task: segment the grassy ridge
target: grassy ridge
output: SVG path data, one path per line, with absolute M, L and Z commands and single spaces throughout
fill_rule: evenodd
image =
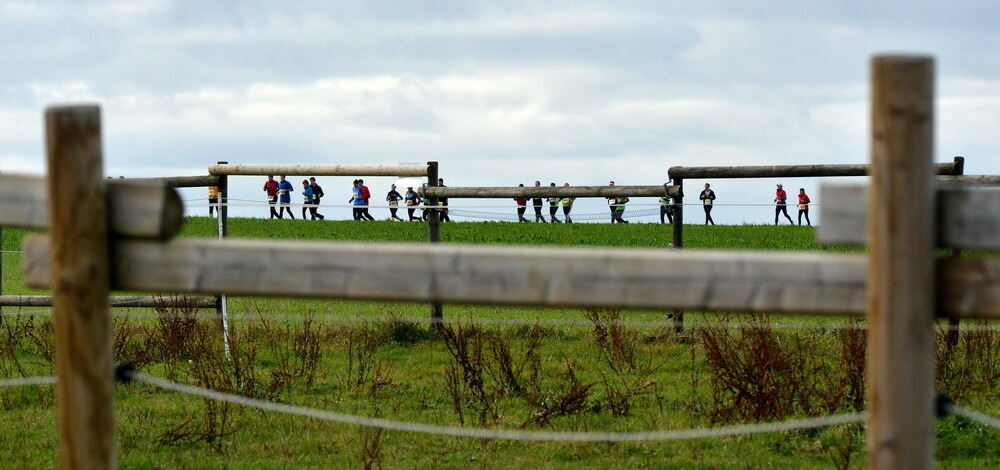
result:
M 441 233 L 442 243 L 465 243 L 645 247 L 654 248 L 671 246 L 672 234 L 670 225 L 648 224 L 523 224 L 500 222 L 464 222 L 442 224 Z M 427 242 L 427 229 L 424 223 L 378 221 L 368 222 L 340 221 L 267 220 L 244 218 L 234 218 L 229 220 L 229 236 L 236 237 L 297 239 L 420 242 Z M 814 228 L 794 226 L 773 227 L 764 225 L 720 226 L 685 225 L 685 247 L 692 248 L 775 250 L 825 250 L 830 249 L 815 242 Z M 187 218 L 183 236 L 211 237 L 217 235 L 216 220 L 202 217 Z

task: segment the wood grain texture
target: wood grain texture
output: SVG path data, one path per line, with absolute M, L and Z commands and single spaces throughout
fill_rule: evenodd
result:
M 980 175 L 945 176 L 940 176 L 937 180 L 941 183 L 967 185 L 1000 186 L 1000 175 L 992 175 L 982 174 Z
M 936 244 L 940 247 L 962 249 L 1000 249 L 1000 187 L 953 185 L 948 185 L 937 188 L 936 235 Z M 823 244 L 863 245 L 867 242 L 868 210 L 866 202 L 868 198 L 868 186 L 863 184 L 825 184 L 820 189 L 820 212 L 822 222 L 817 230 L 817 239 Z
M 280 175 L 293 176 L 408 176 L 412 177 L 427 176 L 428 172 L 427 166 L 423 164 L 366 165 L 259 165 L 237 164 L 216 164 L 208 166 L 208 170 L 211 175 L 254 176 Z
M 864 302 L 865 262 L 863 256 L 723 251 L 719 252 L 643 249 L 516 247 L 279 241 L 179 239 L 167 243 L 115 242 L 115 289 L 183 293 L 280 296 L 567 307 L 610 307 L 671 310 L 744 311 L 836 314 L 861 314 Z M 24 242 L 25 279 L 31 286 L 42 287 L 49 285 L 45 235 L 34 235 Z
M 664 185 L 650 185 L 648 186 L 572 186 L 510 187 L 433 187 L 421 188 L 419 192 L 428 197 L 467 198 L 514 198 L 573 197 L 578 198 L 593 197 L 597 198 L 602 197 L 628 196 L 633 197 L 661 197 L 665 195 Z M 676 186 L 669 186 L 666 194 L 672 197 L 680 193 Z
M 116 242 L 114 289 L 192 294 L 217 294 L 467 303 L 564 307 L 615 307 L 659 310 L 736 311 L 865 315 L 866 260 L 863 256 L 833 254 L 635 249 L 528 247 L 485 247 L 481 246 L 234 240 L 179 239 L 166 243 L 137 240 Z M 1000 258 L 939 259 L 942 314 L 962 318 L 1000 319 Z M 35 235 L 25 238 L 23 259 L 26 282 L 33 287 L 48 288 L 51 277 L 47 236 Z
M 56 384 L 59 419 L 59 462 L 62 469 L 116 469 L 113 366 L 111 342 L 112 332 L 108 308 L 108 298 L 111 274 L 109 246 L 107 185 L 103 177 L 100 112 L 96 106 L 50 107 L 45 114 L 48 172 L 49 229 L 52 243 L 49 258 L 52 270 Z
M 721 166 L 687 167 L 677 166 L 669 168 L 668 175 L 671 179 L 713 179 L 746 178 L 808 177 L 831 177 L 864 176 L 869 175 L 870 165 L 866 164 L 831 164 L 829 165 L 779 165 L 757 166 Z M 955 161 L 947 163 L 939 163 L 934 166 L 934 171 L 941 175 L 961 175 L 964 163 L 963 157 L 955 157 Z
M 184 176 L 162 177 L 138 178 L 126 178 L 123 180 L 127 182 L 150 183 L 161 183 L 174 188 L 203 187 L 214 186 L 218 185 L 219 176 L 215 175 L 200 175 L 198 176 Z
M 928 470 L 933 468 L 934 440 L 934 320 L 936 304 L 934 235 L 935 185 L 933 158 L 933 110 L 934 64 L 932 58 L 916 56 L 878 56 L 871 60 L 871 173 L 868 199 L 868 340 L 867 363 L 869 426 L 868 430 L 868 468 L 884 470 Z
M 215 308 L 216 299 L 211 297 L 129 296 L 114 296 L 109 298 L 109 306 L 123 308 Z M 39 307 L 49 307 L 53 305 L 53 297 L 43 295 L 1 295 L 0 300 L 0 306 Z
M 178 234 L 183 223 L 183 204 L 177 192 L 163 183 L 147 182 L 134 182 L 126 180 L 108 180 L 107 202 L 111 216 L 110 227 L 116 236 L 126 237 L 166 239 Z M 4 203 L 0 210 L 0 225 L 33 228 L 45 228 L 50 225 L 49 200 L 45 177 L 8 174 L 0 176 L 0 198 Z

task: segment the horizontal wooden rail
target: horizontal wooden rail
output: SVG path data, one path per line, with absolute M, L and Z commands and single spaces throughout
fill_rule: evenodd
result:
M 967 249 L 1000 249 L 1000 188 L 978 186 L 960 187 L 948 185 L 937 189 L 937 244 L 941 247 Z M 864 245 L 867 240 L 868 192 L 866 184 L 826 184 L 821 187 L 820 200 L 829 202 L 820 206 L 821 223 L 816 233 L 820 243 L 855 245 Z
M 563 307 L 756 312 L 862 315 L 865 307 L 866 260 L 863 255 L 721 251 L 674 251 L 670 250 L 309 242 L 266 240 L 179 239 L 165 243 L 126 240 L 113 243 L 113 288 L 126 290 L 255 296 L 276 296 Z M 960 317 L 1000 318 L 1000 260 L 962 258 L 943 261 L 944 313 Z M 48 287 L 50 276 L 47 236 L 35 234 L 24 241 L 25 282 L 34 287 Z
M 178 233 L 183 221 L 183 204 L 176 190 L 161 183 L 139 183 L 115 179 L 109 180 L 108 197 L 111 230 L 115 235 L 123 237 L 168 239 Z M 0 199 L 4 208 L 0 213 L 0 226 L 16 226 L 30 228 L 46 228 L 49 224 L 47 183 L 44 177 L 35 176 L 6 174 L 0 176 Z
M 212 175 L 253 176 L 280 175 L 291 176 L 398 176 L 419 177 L 428 175 L 428 164 L 365 165 L 262 165 L 240 164 L 216 164 L 208 166 L 208 171 Z
M 216 299 L 212 297 L 130 296 L 115 296 L 109 298 L 109 306 L 113 308 L 155 308 L 159 307 L 174 308 L 190 308 L 207 309 L 216 307 Z M 52 307 L 52 297 L 39 295 L 1 295 L 0 300 L 0 306 L 37 307 Z
M 198 176 L 183 176 L 161 177 L 139 178 L 125 178 L 124 181 L 135 182 L 144 182 L 161 183 L 171 187 L 178 188 L 218 186 L 219 182 L 219 175 L 200 175 Z
M 972 175 L 950 176 L 940 176 L 937 181 L 944 183 L 953 183 L 967 185 L 989 185 L 1000 186 L 1000 175 Z
M 672 180 L 679 179 L 713 179 L 746 178 L 810 177 L 830 177 L 863 176 L 868 175 L 870 164 L 832 164 L 830 165 L 786 165 L 764 166 L 718 166 L 690 167 L 676 166 L 668 169 L 668 175 Z M 954 161 L 949 163 L 939 163 L 934 166 L 938 175 L 960 175 L 964 168 L 964 157 L 955 157 Z
M 618 197 L 622 196 L 641 197 L 661 197 L 667 195 L 673 197 L 680 194 L 680 187 L 671 185 L 651 185 L 649 186 L 572 186 L 510 187 L 456 187 L 429 186 L 420 190 L 421 196 L 444 198 L 532 198 L 555 197 Z

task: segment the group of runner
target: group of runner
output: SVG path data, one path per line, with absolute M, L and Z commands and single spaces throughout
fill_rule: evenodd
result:
M 271 218 L 283 219 L 286 212 L 290 219 L 295 219 L 291 209 L 291 192 L 295 191 L 292 183 L 286 180 L 285 175 L 280 175 L 276 181 L 273 175 L 269 175 L 263 186 L 263 190 L 266 194 Z M 320 201 L 325 195 L 322 188 L 316 182 L 315 176 L 302 181 L 302 194 L 303 198 L 302 219 L 304 220 L 308 211 L 311 220 L 325 220 L 324 216 L 318 213 L 318 208 Z M 210 205 L 212 201 L 212 188 L 210 188 Z M 215 188 L 216 203 L 219 189 Z
M 794 224 L 787 211 L 787 202 L 788 196 L 782 184 L 777 184 L 775 194 L 773 201 L 775 205 L 775 214 L 774 225 L 778 225 L 780 215 L 784 215 L 790 224 Z M 705 225 L 716 225 L 711 215 L 712 210 L 716 196 L 709 183 L 706 183 L 703 190 L 699 195 L 705 214 Z M 805 217 L 807 225 L 811 227 L 811 221 L 809 217 L 809 208 L 811 201 L 804 188 L 800 188 L 797 198 L 798 218 L 798 225 L 802 225 L 802 218 Z M 662 204 L 663 199 L 661 197 L 661 215 L 664 210 Z
M 400 194 L 394 183 L 386 196 L 391 216 L 389 220 L 404 221 L 397 214 L 400 203 L 406 204 L 410 221 L 426 221 L 430 214 L 430 200 L 419 196 L 412 186 L 407 188 L 405 194 Z M 293 185 L 281 174 L 276 182 L 273 176 L 269 176 L 263 186 L 270 209 L 270 218 L 283 219 L 286 213 L 290 219 L 295 219 L 291 209 L 291 193 L 295 191 Z M 347 201 L 352 207 L 354 220 L 371 221 L 376 219 L 369 213 L 371 192 L 362 179 L 353 180 L 352 195 Z M 302 193 L 303 199 L 302 216 L 304 220 L 308 211 L 311 220 L 325 220 L 324 216 L 318 213 L 319 201 L 325 196 L 322 189 L 316 182 L 315 176 L 302 181 Z M 213 210 L 219 201 L 219 189 L 215 186 L 208 186 L 209 216 L 213 216 Z M 442 208 L 434 209 L 440 216 L 440 221 L 450 221 L 447 206 L 447 198 L 441 198 L 438 203 Z M 420 205 L 424 206 L 420 215 L 416 216 L 416 211 Z M 444 187 L 444 180 L 439 178 L 439 185 Z
M 447 197 L 438 199 L 439 208 L 430 208 L 431 202 L 428 198 L 421 198 L 411 185 L 402 195 L 394 183 L 386 196 L 390 213 L 390 220 L 403 221 L 397 214 L 401 201 L 407 208 L 409 221 L 426 221 L 432 211 L 437 212 L 441 221 L 449 222 Z M 576 198 L 572 197 L 531 198 L 535 217 L 533 222 L 572 223 L 571 212 Z M 295 219 L 290 206 L 293 186 L 282 174 L 276 182 L 273 175 L 268 177 L 262 189 L 266 192 L 271 218 L 283 219 L 286 212 L 290 219 Z M 308 212 L 311 220 L 325 220 L 324 216 L 318 213 L 318 207 L 324 195 L 314 176 L 302 181 L 302 220 Z M 376 220 L 369 212 L 371 192 L 362 179 L 357 179 L 353 181 L 352 195 L 348 202 L 353 208 L 353 219 L 361 221 Z M 782 214 L 790 224 L 795 224 L 787 211 L 787 194 L 782 184 L 777 184 L 774 198 L 775 210 L 774 224 L 778 225 Z M 711 214 L 717 195 L 707 182 L 699 196 L 705 215 L 705 225 L 716 225 Z M 629 223 L 623 217 L 626 203 L 631 202 L 627 196 L 607 197 L 612 223 Z M 802 225 L 803 216 L 810 227 L 809 208 L 811 201 L 804 188 L 800 188 L 797 197 L 798 225 Z M 668 196 L 659 197 L 660 213 L 660 224 L 673 223 L 674 208 Z M 531 222 L 525 215 L 529 198 L 515 198 L 518 222 Z M 213 210 L 219 201 L 219 190 L 217 186 L 208 186 L 209 217 L 213 215 Z M 549 220 L 542 214 L 546 203 L 549 209 Z M 556 217 L 561 206 L 563 221 Z M 444 179 L 438 179 L 438 186 L 444 186 Z M 541 187 L 540 181 L 534 181 L 534 187 Z M 418 217 L 415 211 L 421 208 L 421 213 Z M 615 182 L 610 180 L 609 185 L 614 186 Z M 553 181 L 549 187 L 557 187 Z M 564 183 L 563 187 L 569 187 L 569 183 Z
M 397 187 L 393 183 L 385 199 L 388 203 L 390 214 L 390 220 L 403 221 L 397 214 L 400 202 L 407 206 L 408 217 L 407 221 L 424 221 L 428 219 L 433 209 L 439 216 L 439 220 L 443 222 L 450 222 L 451 220 L 448 214 L 448 198 L 438 198 L 438 204 L 442 208 L 430 209 L 431 202 L 429 198 L 421 198 L 412 186 L 407 187 L 405 194 L 401 194 L 397 191 Z M 352 204 L 359 204 L 368 205 L 368 199 L 366 198 L 360 201 L 354 197 Z M 438 186 L 444 186 L 444 178 L 438 178 Z M 416 212 L 420 205 L 423 205 L 420 216 L 416 216 Z M 365 220 L 375 220 L 369 216 Z M 369 194 L 366 187 L 364 193 Z M 367 215 L 367 207 L 363 210 Z M 356 217 L 355 220 L 363 220 Z
M 571 214 L 572 207 L 576 198 L 562 197 L 549 197 L 544 200 L 541 198 L 532 198 L 531 201 L 535 216 L 535 222 L 540 222 L 561 223 L 564 221 L 557 218 L 557 214 L 561 206 L 565 223 L 572 223 Z M 516 203 L 518 219 L 519 222 L 531 222 L 524 215 L 526 211 L 528 198 L 514 198 Z M 548 203 L 550 220 L 546 220 L 543 214 L 544 203 Z M 541 187 L 540 181 L 534 181 L 534 187 Z M 556 187 L 556 183 L 552 182 L 549 187 Z M 564 187 L 568 187 L 569 183 L 564 183 Z M 524 184 L 519 184 L 519 187 L 524 187 Z

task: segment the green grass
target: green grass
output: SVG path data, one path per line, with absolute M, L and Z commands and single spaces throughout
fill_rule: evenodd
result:
M 844 426 L 812 432 L 775 433 L 728 438 L 659 443 L 591 444 L 494 442 L 391 432 L 382 436 L 384 468 L 699 468 L 831 468 L 830 449 L 841 441 L 860 445 L 861 435 L 843 436 Z M 199 441 L 167 445 L 157 442 L 163 434 L 190 419 L 200 419 L 206 406 L 201 400 L 137 385 L 116 387 L 121 468 L 360 468 L 363 430 L 355 427 L 251 410 L 233 409 L 235 433 L 223 438 L 218 448 Z M 373 397 L 346 385 L 347 354 L 344 334 L 360 326 L 319 322 L 323 340 L 319 376 L 312 388 L 296 381 L 280 393 L 278 400 L 322 409 L 417 422 L 455 425 L 459 422 L 443 386 L 449 356 L 440 341 L 382 342 L 376 353 L 392 382 Z M 699 409 L 709 402 L 705 358 L 696 344 L 676 340 L 662 328 L 640 329 L 640 351 L 661 365 L 653 376 L 653 392 L 638 399 L 630 416 L 614 416 L 605 409 L 589 408 L 581 413 L 557 419 L 543 429 L 579 431 L 677 429 L 712 425 Z M 443 243 L 466 243 L 668 247 L 671 237 L 669 226 L 646 224 L 613 225 L 603 224 L 552 225 L 488 223 L 446 223 L 442 228 Z M 56 417 L 51 386 L 0 391 L 0 460 L 2 468 L 52 468 L 55 464 Z M 426 242 L 426 225 L 421 223 L 276 221 L 231 219 L 229 236 L 286 239 Z M 687 248 L 778 250 L 821 250 L 811 228 L 759 226 L 685 226 Z M 427 305 L 402 303 L 243 298 L 231 300 L 231 311 L 294 315 L 312 312 L 320 319 L 337 316 L 426 317 Z M 603 371 L 588 327 L 549 328 L 539 353 L 546 388 L 559 388 L 567 361 L 573 362 L 583 383 L 600 382 Z M 1000 433 L 954 418 L 939 421 L 939 468 L 990 468 L 1000 462 Z M 259 333 L 260 321 L 233 321 L 234 333 L 259 350 L 254 362 L 263 381 L 280 369 L 280 357 L 288 352 L 289 342 Z M 583 311 L 500 307 L 446 306 L 448 318 L 583 319 Z M 515 398 L 504 398 L 497 427 L 516 428 L 536 412 Z M 40 346 L 24 341 L 13 351 L 30 374 L 51 374 L 51 365 L 40 358 Z M 970 394 L 962 403 L 993 414 L 1000 412 L 1000 385 Z M 17 255 L 4 255 L 4 293 L 28 293 L 19 276 Z M 183 362 L 153 364 L 145 371 L 165 377 L 172 369 L 179 381 L 194 383 L 190 370 L 201 365 Z M 189 218 L 182 236 L 215 236 L 214 219 Z M 833 332 L 825 331 L 813 335 L 817 354 L 837 355 Z M 509 339 L 517 354 L 526 347 L 522 331 L 505 327 L 497 333 Z M 18 250 L 24 231 L 4 230 L 4 249 Z M 623 312 L 627 319 L 664 319 L 660 312 Z M 2 376 L 17 376 L 6 356 L 0 362 Z M 300 328 L 300 322 L 271 321 L 272 328 Z M 607 393 L 595 384 L 593 403 L 599 403 Z M 153 321 L 134 318 L 130 323 L 151 329 Z M 864 455 L 854 457 L 852 468 L 863 468 Z M 718 317 L 689 314 L 688 319 L 704 320 Z M 825 318 L 805 319 L 816 322 L 844 321 Z M 817 382 L 832 379 L 817 374 Z

